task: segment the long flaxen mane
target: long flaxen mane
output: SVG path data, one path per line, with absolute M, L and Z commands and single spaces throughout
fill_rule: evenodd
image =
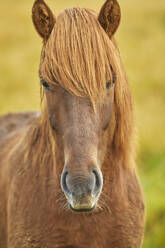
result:
M 110 39 L 99 23 L 96 13 L 87 9 L 73 8 L 71 9 L 67 9 L 60 13 L 57 19 L 51 34 L 43 49 L 41 62 L 39 71 L 40 77 L 46 79 L 51 85 L 59 85 L 71 93 L 81 97 L 89 97 L 94 105 L 103 98 L 106 91 L 106 82 L 112 79 L 112 72 L 116 74 L 115 93 L 115 100 L 113 112 L 114 113 L 112 126 L 113 135 L 111 132 L 110 136 L 113 136 L 109 149 L 121 160 L 124 166 L 131 167 L 133 162 L 133 135 L 134 131 L 131 96 L 125 73 L 120 57 L 119 51 L 114 38 Z M 48 133 L 45 133 L 48 118 L 46 108 L 46 106 L 42 114 L 41 120 L 43 128 L 42 132 L 48 135 Z

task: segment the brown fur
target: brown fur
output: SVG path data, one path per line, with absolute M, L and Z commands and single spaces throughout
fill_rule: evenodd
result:
M 41 0 L 36 0 L 33 6 L 32 13 L 32 19 L 35 27 L 37 24 L 37 31 L 41 37 L 42 37 L 46 40 L 48 39 L 51 32 L 53 28 L 55 23 L 55 19 L 49 7 Z
M 144 229 L 144 205 L 143 194 L 136 174 L 134 158 L 134 127 L 131 94 L 114 37 L 110 39 L 101 26 L 95 13 L 86 9 L 75 8 L 66 10 L 59 15 L 51 32 L 41 34 L 38 29 L 41 25 L 33 20 L 37 30 L 44 39 L 44 44 L 39 72 L 41 78 L 46 80 L 51 86 L 52 92 L 44 93 L 44 106 L 40 116 L 33 114 L 24 114 L 1 117 L 0 122 L 0 235 L 0 247 L 7 248 L 87 248 L 137 248 L 141 247 Z M 104 179 L 104 186 L 96 208 L 93 212 L 85 213 L 74 213 L 68 209 L 65 198 L 60 185 L 60 180 L 66 154 L 70 158 L 71 170 L 77 173 L 76 164 L 79 164 L 79 171 L 81 175 L 85 175 L 88 163 L 92 153 L 95 149 L 99 152 L 98 159 Z M 106 118 L 108 106 L 112 109 L 109 124 L 105 132 L 101 131 L 100 126 Z M 117 77 L 115 86 L 107 95 L 106 82 L 112 79 L 113 70 Z M 55 113 L 58 130 L 54 130 L 51 126 L 49 119 L 53 113 Z M 75 118 L 66 121 L 70 112 Z M 52 12 L 49 12 L 49 20 L 53 20 Z M 104 11 L 100 12 L 99 18 L 104 15 Z M 34 3 L 39 4 L 44 1 L 39 0 Z M 67 106 L 67 112 L 64 106 Z
M 107 0 L 103 6 L 100 12 L 98 19 L 100 23 L 108 35 L 110 39 L 116 31 L 119 25 L 121 16 L 120 7 L 117 1 L 115 0 Z

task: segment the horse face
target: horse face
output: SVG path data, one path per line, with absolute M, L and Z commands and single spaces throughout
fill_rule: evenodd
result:
M 114 86 L 109 87 L 109 85 L 107 85 L 106 93 L 104 99 L 95 106 L 95 111 L 89 99 L 84 97 L 79 97 L 70 93 L 59 86 L 56 86 L 50 90 L 46 90 L 47 105 L 48 109 L 51 126 L 55 133 L 57 142 L 62 150 L 64 159 L 64 166 L 61 178 L 61 187 L 68 200 L 69 205 L 72 210 L 79 211 L 88 211 L 94 209 L 101 193 L 103 184 L 102 169 L 102 165 L 105 157 L 107 144 L 107 129 L 108 131 L 111 116 L 114 97 Z
M 56 75 L 61 74 L 65 64 L 66 71 L 63 71 L 64 78 L 64 82 L 58 82 L 57 86 L 51 87 L 43 78 L 44 72 L 42 74 L 42 83 L 46 90 L 47 105 L 48 109 L 50 122 L 56 138 L 57 148 L 62 155 L 61 157 L 64 161 L 64 167 L 61 176 L 61 186 L 64 193 L 72 210 L 79 211 L 88 211 L 94 209 L 101 193 L 103 185 L 103 177 L 102 175 L 107 146 L 109 141 L 113 137 L 108 137 L 108 130 L 110 127 L 112 134 L 114 126 L 111 121 L 114 111 L 112 111 L 114 98 L 114 86 L 113 82 L 105 82 L 105 90 L 102 98 L 97 101 L 94 109 L 89 97 L 79 97 L 75 94 L 70 94 L 74 91 L 65 91 L 63 86 L 65 83 L 66 75 L 70 75 L 71 67 L 77 68 L 77 75 L 81 75 L 80 80 L 76 80 L 76 85 L 78 82 L 85 84 L 85 88 L 89 87 L 87 78 L 95 78 L 94 84 L 96 88 L 100 82 L 104 82 L 104 80 L 100 80 L 95 74 L 95 70 L 102 75 L 111 69 L 107 54 L 109 49 L 105 50 L 103 48 L 113 36 L 118 28 L 120 21 L 120 7 L 116 0 L 107 0 L 103 6 L 98 17 L 94 16 L 89 18 L 89 26 L 87 23 L 87 15 L 94 15 L 86 9 L 83 15 L 77 9 L 77 14 L 75 14 L 75 9 L 70 10 L 70 16 L 68 20 L 62 19 L 61 15 L 56 19 L 49 8 L 43 0 L 36 0 L 33 7 L 32 17 L 34 25 L 37 31 L 43 39 L 44 43 L 44 48 L 49 50 L 46 54 L 52 54 L 56 55 L 56 60 L 50 58 L 52 57 L 47 55 L 47 66 L 43 70 L 44 57 L 40 67 L 40 72 L 45 71 L 48 75 L 47 79 L 52 73 L 54 60 L 56 66 L 58 65 L 60 69 L 56 71 Z M 85 58 L 88 55 L 89 62 L 93 56 L 93 62 L 91 62 L 92 73 L 88 70 Z M 75 41 L 74 46 L 72 42 L 65 44 L 69 41 L 73 41 L 73 37 L 79 39 L 79 42 Z M 73 36 L 71 35 L 70 30 L 77 27 Z M 84 24 L 84 27 L 79 38 L 78 35 Z M 71 18 L 70 28 L 66 26 Z M 103 34 L 98 40 L 98 33 Z M 82 18 L 84 14 L 84 19 L 79 21 L 78 18 Z M 104 68 L 100 70 L 101 62 Z M 74 72 L 71 79 L 76 77 Z M 95 44 L 102 41 L 102 45 Z M 63 24 L 65 27 L 65 32 L 63 32 Z M 94 37 L 98 42 L 93 42 Z M 76 50 L 80 55 L 75 55 Z M 58 29 L 58 35 L 54 31 Z M 86 36 L 83 34 L 87 30 Z M 65 52 L 60 51 L 65 48 Z M 82 68 L 86 68 L 83 72 Z M 74 52 L 71 55 L 70 51 Z M 90 28 L 94 25 L 93 29 Z

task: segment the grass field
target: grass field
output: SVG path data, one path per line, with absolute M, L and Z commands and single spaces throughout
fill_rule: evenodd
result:
M 147 208 L 147 221 L 146 230 L 143 248 L 165 248 L 165 136 L 164 132 L 165 128 L 165 63 L 164 59 L 165 55 L 165 0 L 152 0 L 148 1 L 140 0 L 120 0 L 122 11 L 122 19 L 120 27 L 117 34 L 117 38 L 122 57 L 124 62 L 134 98 L 135 114 L 138 132 L 138 144 L 137 163 L 146 198 Z M 0 53 L 1 57 L 0 62 L 0 113 L 39 109 L 40 105 L 39 86 L 39 82 L 37 74 L 42 42 L 34 30 L 31 20 L 31 9 L 33 1 L 18 0 L 16 1 L 6 0 L 0 2 L 1 17 L 0 28 Z M 91 8 L 98 11 L 103 2 L 100 0 L 96 1 L 60 0 L 47 0 L 47 3 L 53 8 L 56 15 L 62 9 L 66 7 L 78 6 Z

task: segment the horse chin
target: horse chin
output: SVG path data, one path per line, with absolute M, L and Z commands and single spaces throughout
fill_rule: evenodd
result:
M 98 199 L 99 198 L 94 198 L 90 196 L 87 196 L 83 198 L 77 198 L 79 199 L 72 197 L 67 197 L 68 205 L 68 207 L 71 211 L 81 213 L 92 212 L 95 208 L 96 210 Z
M 96 205 L 92 206 L 94 207 L 88 208 L 75 208 L 71 206 L 73 205 L 69 204 L 69 207 L 73 212 L 82 213 L 92 212 L 96 207 Z

